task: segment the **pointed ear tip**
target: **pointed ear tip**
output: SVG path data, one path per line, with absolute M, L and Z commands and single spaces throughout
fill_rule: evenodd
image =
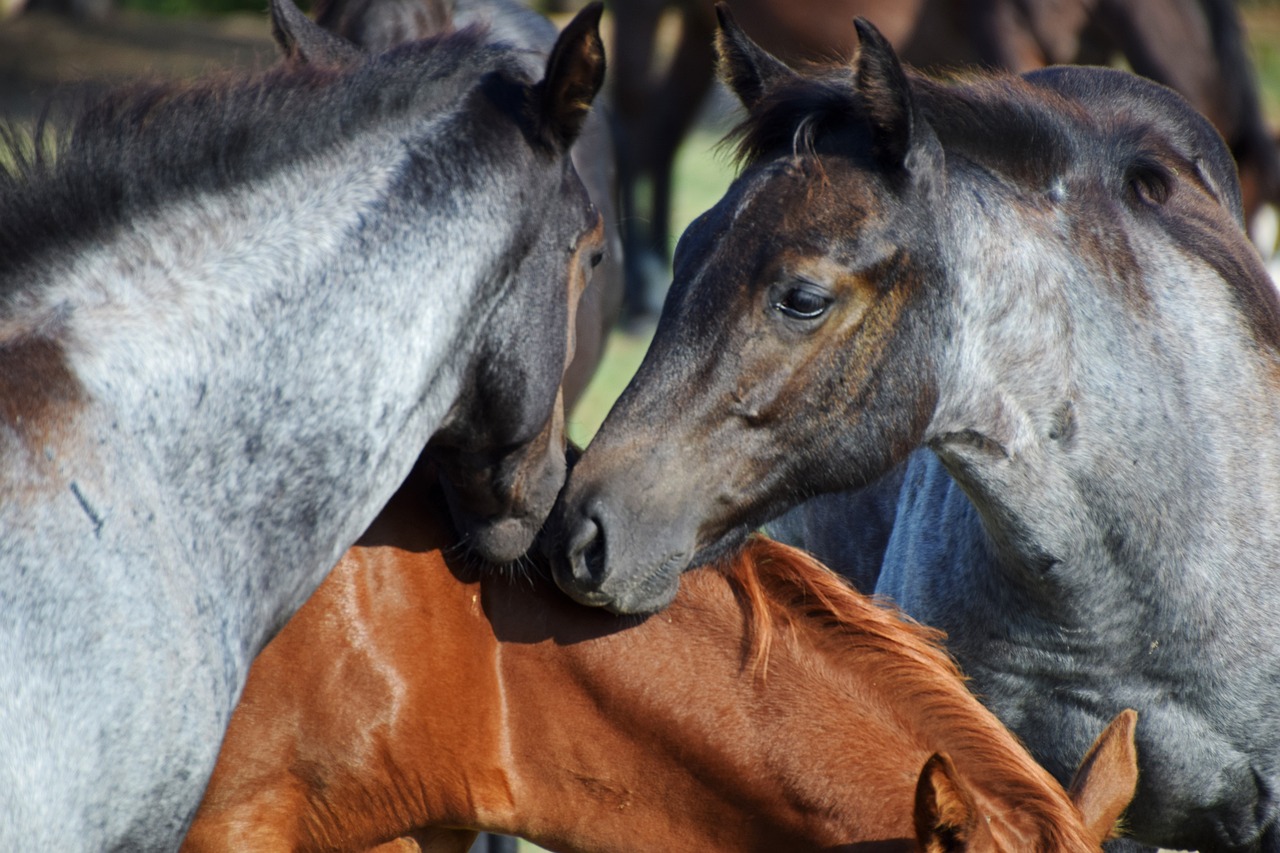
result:
M 949 756 L 942 752 L 935 752 L 930 756 L 922 767 L 921 776 L 932 775 L 940 772 L 944 774 L 947 773 L 950 762 Z
M 582 7 L 566 27 L 578 30 L 587 29 L 598 33 L 604 10 L 604 4 L 599 0 L 594 1 Z
M 714 7 L 717 19 L 718 28 L 718 32 L 736 35 L 742 32 L 731 9 L 727 3 L 723 2 L 717 2 Z
M 1117 714 L 1107 726 L 1107 730 L 1114 736 L 1123 737 L 1126 742 L 1133 742 L 1135 738 L 1138 719 L 1138 714 L 1136 710 L 1127 708 Z
M 888 44 L 887 40 L 879 30 L 868 18 L 861 16 L 856 16 L 853 22 L 860 44 L 865 44 L 869 42 L 883 43 Z

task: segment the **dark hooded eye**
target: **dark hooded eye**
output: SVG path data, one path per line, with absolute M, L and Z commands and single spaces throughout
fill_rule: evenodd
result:
M 1174 177 L 1164 165 L 1155 160 L 1139 160 L 1128 168 L 1125 174 L 1126 186 L 1131 198 L 1151 206 L 1161 206 L 1168 202 L 1174 187 Z
M 785 315 L 794 319 L 805 320 L 813 320 L 822 316 L 833 301 L 830 296 L 812 287 L 800 285 L 791 287 L 781 298 L 774 302 L 773 307 Z

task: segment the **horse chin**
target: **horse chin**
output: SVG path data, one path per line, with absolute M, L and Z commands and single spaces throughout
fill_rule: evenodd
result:
M 652 575 L 641 585 L 622 592 L 603 605 L 606 610 L 619 615 L 645 615 L 658 612 L 670 605 L 677 595 L 679 588 L 680 571 L 670 576 Z
M 685 554 L 677 554 L 670 557 L 654 571 L 640 575 L 622 576 L 613 574 L 606 577 L 599 584 L 593 581 L 583 582 L 572 569 L 553 562 L 552 574 L 556 583 L 567 596 L 582 605 L 601 608 L 620 615 L 644 615 L 661 611 L 673 601 L 678 591 L 680 578 L 688 563 Z
M 604 598 L 595 605 L 619 615 L 642 615 L 656 613 L 666 608 L 676 597 L 684 567 L 683 558 L 666 563 L 655 572 L 640 578 L 636 582 L 618 589 L 601 589 Z
M 515 562 L 526 554 L 533 544 L 541 525 L 526 518 L 508 517 L 491 521 L 466 521 L 460 525 L 465 531 L 465 540 L 469 549 L 487 562 L 499 565 Z

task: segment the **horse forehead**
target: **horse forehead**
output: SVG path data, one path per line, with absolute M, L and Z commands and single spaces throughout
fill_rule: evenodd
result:
M 740 263 L 746 256 L 773 255 L 782 250 L 789 256 L 824 253 L 841 240 L 855 237 L 868 215 L 872 204 L 869 194 L 869 177 L 858 170 L 824 164 L 815 158 L 803 159 L 796 157 L 773 162 L 746 174 L 739 179 L 715 222 L 710 223 L 711 232 L 732 237 L 713 241 L 710 257 L 718 262 L 730 259 Z

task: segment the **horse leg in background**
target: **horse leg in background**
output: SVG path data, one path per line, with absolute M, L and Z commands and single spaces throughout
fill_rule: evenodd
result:
M 656 103 L 664 106 L 655 132 L 651 181 L 650 235 L 653 249 L 658 250 L 663 266 L 662 287 L 664 291 L 667 280 L 666 269 L 670 262 L 673 237 L 671 222 L 674 166 L 678 149 L 690 132 L 715 80 L 715 56 L 712 48 L 716 26 L 714 15 L 706 3 L 686 3 L 683 9 L 680 39 L 668 72 L 656 94 Z M 662 297 L 651 288 L 647 295 L 660 311 Z
M 1041 7 L 1033 3 L 1029 9 L 1016 8 L 1012 0 L 985 0 L 974 4 L 968 25 L 968 34 L 982 64 L 1020 72 L 1042 67 L 1050 63 L 1070 61 L 1054 54 L 1041 37 L 1042 29 L 1060 38 L 1065 34 L 1073 32 L 1078 34 L 1084 23 L 1080 20 L 1073 29 L 1055 20 L 1047 27 L 1037 27 L 1038 21 L 1027 16 Z M 1069 50 L 1067 56 L 1074 56 L 1075 50 Z M 1083 19 L 1083 9 L 1070 7 L 1078 10 Z
M 653 79 L 659 24 L 669 5 L 663 0 L 630 0 L 614 5 L 615 32 L 612 58 L 620 216 L 626 268 L 622 318 L 632 321 L 656 315 L 661 305 L 661 291 L 667 280 L 671 172 L 676 150 L 693 121 L 714 79 L 714 59 L 711 47 L 715 24 L 709 3 L 687 0 L 678 6 L 681 24 L 680 42 L 662 80 Z

